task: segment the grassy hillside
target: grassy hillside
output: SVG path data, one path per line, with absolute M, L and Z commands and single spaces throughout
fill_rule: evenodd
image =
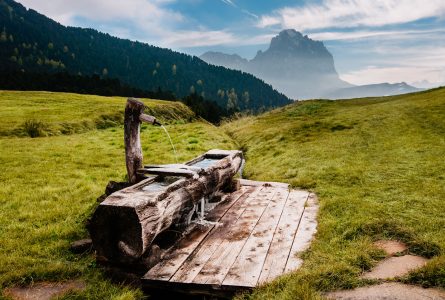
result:
M 258 290 L 251 298 L 260 299 L 296 299 L 303 296 L 311 299 L 313 290 L 325 291 L 340 288 L 349 288 L 365 284 L 357 278 L 363 270 L 367 270 L 382 258 L 382 253 L 372 247 L 372 241 L 382 238 L 399 239 L 407 242 L 412 253 L 434 258 L 424 269 L 406 278 L 408 282 L 445 287 L 445 163 L 445 88 L 426 92 L 400 96 L 342 101 L 308 101 L 288 106 L 257 117 L 247 117 L 224 125 L 224 129 L 247 151 L 246 175 L 251 179 L 280 181 L 315 191 L 319 197 L 321 205 L 319 220 L 319 230 L 310 251 L 304 255 L 306 261 L 301 271 Z
M 122 124 L 126 97 L 107 97 L 66 93 L 0 91 L 0 104 L 2 108 L 0 112 L 0 136 L 29 136 L 29 127 L 39 129 L 41 136 L 47 136 L 65 134 L 79 133 L 95 129 L 103 129 Z M 162 122 L 173 123 L 182 123 L 194 119 L 194 114 L 185 105 L 175 102 L 156 100 L 148 100 L 144 102 L 147 107 L 146 113 L 153 114 Z
M 434 258 L 425 268 L 404 279 L 409 282 L 445 287 L 445 223 L 443 203 L 445 196 L 445 88 L 409 95 L 341 101 L 304 101 L 255 117 L 248 117 L 228 122 L 219 128 L 197 121 L 187 122 L 194 117 L 187 108 L 177 103 L 145 100 L 157 117 L 165 117 L 181 162 L 212 148 L 244 148 L 247 158 L 245 173 L 250 179 L 281 181 L 317 192 L 321 205 L 318 234 L 310 250 L 304 254 L 305 262 L 301 270 L 257 290 L 251 297 L 255 299 L 316 299 L 317 292 L 366 284 L 358 276 L 383 258 L 383 254 L 372 247 L 372 241 L 383 237 L 402 240 L 408 243 L 411 252 Z M 82 277 L 88 281 L 88 290 L 68 299 L 132 299 L 141 296 L 139 291 L 113 285 L 104 279 L 91 256 L 73 256 L 68 250 L 69 243 L 87 235 L 83 223 L 97 205 L 95 198 L 101 194 L 108 180 L 123 180 L 125 173 L 122 127 L 119 120 L 110 122 L 105 126 L 98 126 L 103 115 L 121 114 L 125 99 L 54 93 L 0 92 L 0 129 L 4 134 L 0 136 L 0 258 L 0 288 L 37 281 Z M 143 126 L 142 141 L 146 163 L 166 163 L 174 161 L 170 146 L 160 127 Z M 38 138 L 25 137 L 22 124 L 31 119 L 44 123 L 49 129 Z M 63 123 L 94 124 L 77 131 L 62 132 Z
M 103 193 L 106 183 L 110 180 L 122 181 L 125 176 L 125 167 L 122 125 L 115 125 L 101 131 L 93 128 L 81 134 L 61 135 L 35 138 L 8 136 L 0 136 L 0 212 L 0 290 L 6 286 L 44 280 L 57 280 L 81 276 L 89 282 L 88 290 L 78 298 L 109 299 L 115 297 L 121 299 L 131 299 L 137 296 L 140 292 L 112 285 L 102 277 L 91 256 L 77 256 L 70 254 L 68 249 L 71 242 L 86 236 L 84 223 L 97 204 L 95 199 Z M 67 122 L 95 122 L 104 114 L 114 114 L 124 109 L 124 99 L 58 93 L 0 92 L 0 127 L 5 131 L 15 128 L 30 118 L 41 120 L 54 129 Z M 177 148 L 179 162 L 188 160 L 212 148 L 235 148 L 234 144 L 214 126 L 200 122 L 185 123 L 192 114 L 185 106 L 177 103 L 147 100 L 146 104 L 160 117 L 171 123 L 167 127 Z M 161 128 L 145 125 L 141 136 L 145 163 L 163 163 L 174 162 L 171 147 Z

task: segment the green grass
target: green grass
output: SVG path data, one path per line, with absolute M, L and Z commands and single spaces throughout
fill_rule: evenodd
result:
M 445 286 L 445 211 L 444 207 L 445 191 L 445 88 L 427 92 L 400 96 L 342 101 L 307 101 L 282 108 L 257 117 L 249 117 L 227 123 L 223 127 L 246 151 L 247 162 L 245 172 L 250 179 L 289 182 L 292 186 L 313 190 L 318 194 L 321 205 L 318 233 L 309 251 L 304 254 L 305 263 L 301 270 L 259 289 L 248 298 L 257 299 L 309 299 L 316 296 L 301 296 L 299 286 L 321 291 L 360 286 L 367 283 L 359 280 L 360 273 L 371 268 L 384 256 L 371 245 L 373 241 L 382 238 L 405 240 L 411 253 L 435 258 L 424 268 L 403 280 L 428 286 Z
M 66 93 L 40 92 L 34 92 L 0 91 L 0 104 L 2 108 L 0 112 L 0 136 L 32 136 L 32 132 L 39 136 L 48 136 L 64 134 L 82 133 L 94 129 L 103 129 L 122 124 L 126 98 L 120 97 L 107 97 Z M 154 115 L 162 122 L 173 123 L 184 123 L 195 118 L 193 113 L 184 105 L 178 102 L 155 100 L 145 100 L 146 113 Z
M 247 158 L 245 173 L 250 179 L 287 182 L 294 186 L 316 191 L 321 204 L 318 233 L 310 249 L 303 256 L 305 260 L 302 269 L 257 289 L 247 299 L 320 299 L 320 292 L 342 288 L 350 288 L 370 283 L 359 280 L 359 275 L 383 258 L 383 253 L 372 247 L 372 241 L 382 238 L 398 239 L 407 242 L 411 253 L 434 258 L 426 267 L 405 277 L 402 281 L 424 285 L 445 287 L 445 223 L 443 203 L 445 196 L 445 88 L 431 91 L 400 96 L 342 101 L 307 101 L 295 104 L 255 117 L 251 116 L 229 122 L 218 128 L 203 122 L 193 121 L 193 114 L 181 104 L 146 100 L 153 114 L 163 118 L 178 150 L 179 161 L 184 161 L 213 148 L 243 148 Z M 95 264 L 92 255 L 71 255 L 68 249 L 70 242 L 86 236 L 84 223 L 96 206 L 96 200 L 109 180 L 123 180 L 125 176 L 123 133 L 120 119 L 105 126 L 98 126 L 103 116 L 122 115 L 125 99 L 57 93 L 25 92 L 0 92 L 0 166 L 0 288 L 37 281 L 82 278 L 89 284 L 85 292 L 67 295 L 66 299 L 136 299 L 142 296 L 140 291 L 110 283 Z M 144 126 L 142 136 L 145 163 L 164 163 L 175 162 L 170 145 L 159 127 Z M 24 134 L 24 123 L 29 120 L 44 123 L 42 137 L 30 138 Z M 78 130 L 62 132 L 63 124 L 72 122 L 74 127 L 84 122 L 94 124 Z
M 0 290 L 7 286 L 24 284 L 45 280 L 53 281 L 81 277 L 88 281 L 88 289 L 83 293 L 67 297 L 82 299 L 130 299 L 141 297 L 140 291 L 113 285 L 102 276 L 91 255 L 72 255 L 69 251 L 69 243 L 87 236 L 84 224 L 96 206 L 96 198 L 102 194 L 106 185 L 109 180 L 123 181 L 125 177 L 125 164 L 122 126 L 117 125 L 103 130 L 91 129 L 86 133 L 35 138 L 19 137 L 0 137 L 0 144 Z M 114 110 L 122 110 L 124 103 L 123 99 L 91 96 L 92 104 L 87 105 L 88 96 L 65 94 L 14 92 L 0 93 L 0 105 L 6 109 L 1 112 L 0 127 L 7 129 L 26 120 L 28 116 L 37 117 L 45 122 L 57 124 L 80 117 L 84 120 L 93 120 L 104 111 L 110 113 Z M 177 120 L 189 118 L 193 114 L 181 104 L 159 101 L 148 101 L 153 110 L 161 110 L 166 105 L 183 114 L 177 113 L 176 121 L 167 126 L 177 149 L 179 161 L 186 161 L 212 148 L 236 148 L 232 141 L 214 126 L 201 122 L 184 123 Z M 162 129 L 154 126 L 143 126 L 141 137 L 145 163 L 173 163 L 174 159 L 170 145 Z M 31 99 L 47 97 L 48 101 L 42 103 L 54 116 L 39 111 L 39 105 L 30 105 Z M 67 107 L 76 107 L 75 110 L 58 110 L 64 106 L 62 98 L 66 101 Z M 88 114 L 80 111 L 85 104 Z M 12 95 L 16 102 L 11 104 Z M 24 109 L 18 103 L 26 104 Z M 93 109 L 96 103 L 100 109 Z M 28 112 L 22 114 L 21 109 Z

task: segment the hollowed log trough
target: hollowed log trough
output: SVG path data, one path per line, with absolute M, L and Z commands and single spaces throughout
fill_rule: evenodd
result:
M 233 176 L 237 173 L 243 162 L 242 151 L 212 150 L 189 162 L 182 164 L 140 167 L 142 163 L 142 151 L 133 147 L 140 148 L 139 131 L 141 118 L 137 116 L 144 111 L 140 107 L 140 103 L 133 99 L 129 99 L 126 110 L 126 128 L 125 133 L 132 133 L 134 138 L 125 136 L 126 148 L 127 166 L 130 179 L 138 182 L 129 187 L 111 194 L 96 209 L 90 221 L 89 228 L 90 233 L 97 257 L 112 263 L 121 264 L 139 264 L 148 259 L 153 241 L 159 234 L 172 227 L 181 230 L 187 227 L 197 204 L 204 198 L 208 198 L 225 187 L 231 184 Z M 131 153 L 135 153 L 140 156 L 136 160 Z M 135 113 L 134 106 L 140 111 Z M 127 126 L 127 121 L 134 123 Z

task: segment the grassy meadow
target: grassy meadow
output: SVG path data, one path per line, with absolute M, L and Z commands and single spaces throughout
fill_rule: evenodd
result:
M 2 106 L 0 128 L 0 136 L 29 136 L 33 133 L 37 136 L 48 136 L 86 132 L 95 129 L 104 129 L 122 124 L 126 98 L 120 97 L 107 97 L 66 93 L 38 92 L 0 91 L 0 102 Z M 186 106 L 168 101 L 156 100 L 145 101 L 146 113 L 156 115 L 161 122 L 187 122 L 193 120 L 194 114 Z
M 302 269 L 256 290 L 244 298 L 261 299 L 318 299 L 319 292 L 342 288 L 350 288 L 370 283 L 359 279 L 359 275 L 383 258 L 383 253 L 372 247 L 372 242 L 380 238 L 398 239 L 407 242 L 411 253 L 433 258 L 426 267 L 406 277 L 403 281 L 429 286 L 445 286 L 445 163 L 445 88 L 421 93 L 399 96 L 338 101 L 313 100 L 297 103 L 257 116 L 250 116 L 228 121 L 218 128 L 196 119 L 182 104 L 153 100 L 144 100 L 151 113 L 165 122 L 178 151 L 178 161 L 184 161 L 212 148 L 243 148 L 247 159 L 245 174 L 249 179 L 287 182 L 294 186 L 317 192 L 321 204 L 318 232 L 310 249 L 304 254 L 305 262 Z M 41 281 L 83 278 L 88 284 L 87 291 L 67 295 L 65 299 L 137 299 L 143 297 L 140 291 L 110 283 L 95 264 L 92 255 L 72 255 L 68 249 L 70 243 L 87 235 L 84 224 L 96 206 L 96 200 L 109 180 L 124 180 L 125 173 L 122 120 L 125 98 L 103 97 L 59 93 L 2 91 L 0 97 L 0 204 L 0 291 L 6 287 Z M 160 127 L 143 126 L 142 138 L 145 163 L 164 163 L 175 162 L 169 143 Z M 39 137 L 31 138 L 29 133 L 36 133 Z
M 369 269 L 381 259 L 383 254 L 372 247 L 372 242 L 380 238 L 397 239 L 407 243 L 411 253 L 434 258 L 425 268 L 406 277 L 404 281 L 428 286 L 445 286 L 445 88 L 414 94 L 388 97 L 338 101 L 304 101 L 255 117 L 248 117 L 225 124 L 223 128 L 246 152 L 247 162 L 245 172 L 248 178 L 286 182 L 294 186 L 317 192 L 321 205 L 318 233 L 310 251 L 304 254 L 305 262 L 303 268 L 298 272 L 257 290 L 250 298 L 256 299 L 294 299 L 315 297 L 314 291 L 325 291 L 342 288 L 351 288 L 368 283 L 357 278 L 362 272 Z
M 140 291 L 113 285 L 103 278 L 91 255 L 72 255 L 68 249 L 71 242 L 87 236 L 84 224 L 96 206 L 96 198 L 102 194 L 109 180 L 121 181 L 125 179 L 125 165 L 123 135 L 123 128 L 118 119 L 114 126 L 99 130 L 93 126 L 84 128 L 80 134 L 64 134 L 55 131 L 49 136 L 35 138 L 25 137 L 23 132 L 17 136 L 5 135 L 0 137 L 0 289 L 13 285 L 27 284 L 44 280 L 50 281 L 81 277 L 88 282 L 87 292 L 66 297 L 70 299 L 132 299 L 141 297 Z M 65 122 L 77 123 L 88 122 L 94 123 L 105 113 L 111 114 L 123 111 L 126 99 L 56 93 L 32 92 L 0 92 L 0 127 L 6 131 L 10 128 L 20 128 L 21 124 L 30 119 L 43 122 L 51 128 L 61 128 Z M 231 139 L 219 131 L 216 127 L 200 121 L 188 122 L 194 114 L 181 104 L 154 100 L 144 100 L 155 115 L 165 122 L 176 147 L 179 161 L 186 161 L 212 148 L 236 148 Z M 160 127 L 143 126 L 141 137 L 145 163 L 171 163 L 175 160 L 168 140 Z M 40 105 L 32 104 L 34 98 Z M 163 114 L 165 109 L 171 114 Z M 88 103 L 90 97 L 93 103 Z

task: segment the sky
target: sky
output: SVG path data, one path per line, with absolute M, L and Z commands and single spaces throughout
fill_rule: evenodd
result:
M 235 53 L 249 59 L 253 58 L 258 50 L 266 50 L 272 37 L 284 29 L 294 29 L 308 35 L 311 39 L 323 41 L 328 50 L 333 54 L 337 70 L 341 78 L 351 83 L 359 85 L 386 82 L 405 82 L 420 87 L 430 87 L 445 85 L 445 0 L 248 0 L 54 0 L 50 1 L 34 0 L 19 0 L 25 7 L 34 9 L 64 25 L 93 28 L 119 37 L 142 41 L 154 45 L 198 56 L 209 50 L 222 52 L 230 54 Z

